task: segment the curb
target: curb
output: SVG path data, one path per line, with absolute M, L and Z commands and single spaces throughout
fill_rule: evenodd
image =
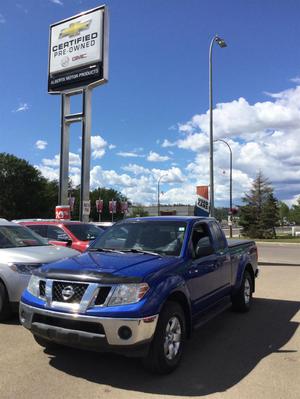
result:
M 295 267 L 296 266 L 300 267 L 300 264 L 294 263 L 287 263 L 279 262 L 273 261 L 275 262 L 267 261 L 258 261 L 258 265 L 261 266 L 291 266 Z

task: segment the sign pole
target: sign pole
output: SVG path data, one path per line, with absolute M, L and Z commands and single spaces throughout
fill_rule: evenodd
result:
M 83 91 L 83 97 L 82 112 L 83 116 L 82 121 L 82 147 L 81 170 L 81 175 L 80 198 L 80 220 L 84 222 L 89 222 L 89 215 L 85 215 L 83 211 L 83 207 L 84 201 L 89 201 L 90 181 L 90 169 L 91 147 L 91 98 L 92 90 L 89 88 L 85 88 Z
M 59 202 L 58 200 L 59 205 L 68 205 L 68 185 L 69 163 L 69 126 L 65 120 L 65 115 L 70 113 L 70 97 L 63 93 L 61 96 L 61 135 L 60 158 L 60 168 L 59 191 Z

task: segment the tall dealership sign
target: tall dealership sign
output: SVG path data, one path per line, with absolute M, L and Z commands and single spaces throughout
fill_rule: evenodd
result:
M 197 216 L 202 216 L 206 217 L 209 216 L 209 201 L 208 186 L 198 186 L 196 187 L 197 199 L 195 207 L 195 212 L 193 213 Z
M 59 205 L 64 205 L 68 203 L 69 154 L 69 127 L 71 123 L 82 122 L 82 148 L 81 173 L 80 220 L 87 220 L 88 216 L 84 210 L 84 202 L 89 201 L 90 179 L 91 129 L 91 92 L 92 88 L 108 81 L 108 11 L 106 6 L 101 6 L 54 24 L 50 26 L 48 84 L 48 93 L 61 95 L 61 136 Z M 82 112 L 70 114 L 70 98 L 74 95 L 82 95 Z

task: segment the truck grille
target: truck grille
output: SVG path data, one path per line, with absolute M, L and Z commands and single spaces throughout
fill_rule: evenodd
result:
M 89 285 L 84 283 L 62 282 L 58 281 L 54 281 L 53 283 L 52 292 L 52 300 L 54 301 L 68 303 L 80 303 L 81 300 L 88 286 Z
M 104 287 L 100 287 L 98 294 L 95 301 L 95 305 L 99 306 L 104 304 L 111 289 L 111 287 L 103 286 Z
M 42 280 L 39 283 L 39 295 L 41 298 L 45 298 L 46 282 Z

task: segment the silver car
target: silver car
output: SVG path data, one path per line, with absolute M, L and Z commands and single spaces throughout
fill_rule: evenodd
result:
M 61 246 L 49 245 L 46 240 L 38 235 L 28 228 L 2 219 L 0 219 L 0 321 L 5 320 L 11 313 L 14 309 L 17 310 L 19 301 L 22 293 L 27 286 L 32 271 L 44 264 L 80 254 L 75 250 Z

